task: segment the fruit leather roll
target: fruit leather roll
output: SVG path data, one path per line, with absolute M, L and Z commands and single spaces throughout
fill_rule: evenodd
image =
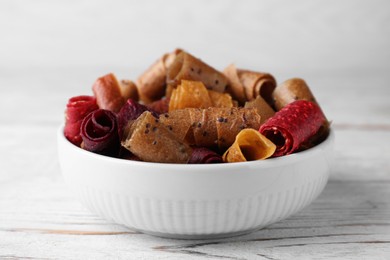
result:
M 268 73 L 249 71 L 250 70 L 237 69 L 234 64 L 232 64 L 225 68 L 224 73 L 229 80 L 229 85 L 227 90 L 233 97 L 235 99 L 242 103 L 253 100 L 259 95 L 267 102 L 272 105 L 272 93 L 276 87 L 276 80 L 272 75 Z
M 184 51 L 177 55 L 174 61 L 170 67 L 168 71 L 167 82 L 171 87 L 175 87 L 180 84 L 181 80 L 186 80 L 201 81 L 208 89 L 213 90 L 219 92 L 224 92 L 228 83 L 227 78 L 220 72 L 208 65 L 202 61 L 187 53 Z
M 306 82 L 302 79 L 298 78 L 293 78 L 288 80 L 287 80 L 275 88 L 275 89 L 272 95 L 274 100 L 274 105 L 277 111 L 281 109 L 288 104 L 293 102 L 297 100 L 305 100 L 317 103 Z
M 230 95 L 226 93 L 222 93 L 212 90 L 208 90 L 202 82 L 196 81 L 182 80 L 180 85 L 177 86 L 177 88 L 173 90 L 170 98 L 169 107 L 169 111 L 186 108 L 197 108 L 220 107 L 233 107 L 233 103 L 232 99 Z
M 262 160 L 272 156 L 275 151 L 276 147 L 273 143 L 264 136 L 257 131 L 253 129 L 242 129 L 236 137 L 235 141 L 224 154 L 222 158 L 224 162 L 240 162 L 258 160 Z
M 168 113 L 161 114 L 159 117 L 160 122 L 170 131 L 175 135 L 177 139 L 181 141 L 186 142 L 191 145 L 195 144 L 193 140 L 193 137 L 191 138 L 193 135 L 192 132 L 190 133 L 191 126 L 192 122 L 191 123 L 190 113 L 188 109 L 183 109 L 179 110 L 175 110 Z
M 273 93 L 274 103 L 275 109 L 280 110 L 288 104 L 293 102 L 297 100 L 305 100 L 313 102 L 318 104 L 315 98 L 306 82 L 302 79 L 298 78 L 294 78 L 287 80 L 278 86 L 277 86 Z M 301 146 L 301 149 L 306 149 L 316 145 L 321 142 L 326 138 L 329 133 L 330 122 L 326 119 L 317 133 Z
M 231 108 L 220 108 L 222 109 L 210 108 L 208 113 L 214 114 L 215 118 L 216 125 L 217 131 L 217 143 L 220 150 L 224 150 L 233 144 L 238 133 L 243 129 L 250 128 L 258 130 L 260 126 L 261 117 L 254 108 L 238 108 L 235 107 Z
M 134 95 L 137 100 L 136 92 L 134 89 L 135 84 L 125 80 L 122 84 L 118 81 L 114 74 L 110 73 L 97 79 L 93 85 L 92 89 L 97 101 L 99 108 L 111 111 L 117 113 L 121 108 L 124 104 L 128 98 L 133 98 L 129 95 Z
M 261 96 L 257 96 L 257 98 L 251 101 L 246 101 L 244 107 L 247 108 L 255 108 L 260 116 L 261 116 L 261 119 L 260 124 L 263 124 L 268 118 L 272 117 L 275 113 L 275 111 L 269 105 Z
M 193 150 L 186 144 L 182 142 L 155 117 L 150 112 L 146 111 L 134 121 L 132 125 L 126 129 L 122 141 L 122 146 L 127 149 L 139 158 L 144 161 L 166 163 L 187 163 Z
M 260 127 L 259 131 L 277 146 L 274 156 L 280 156 L 290 154 L 300 149 L 301 145 L 305 143 L 317 133 L 326 120 L 324 114 L 316 103 L 304 100 L 299 100 L 287 105 L 270 118 Z
M 200 164 L 219 163 L 223 163 L 222 158 L 220 155 L 213 151 L 209 149 L 202 147 L 198 148 L 194 148 L 189 161 L 188 163 L 191 164 Z
M 139 92 L 140 98 L 143 102 L 147 104 L 160 99 L 164 96 L 165 92 L 167 73 L 168 73 L 168 69 L 176 57 L 182 50 L 178 49 L 170 53 L 166 53 L 159 59 L 140 76 L 137 80 L 137 84 Z
M 65 121 L 64 134 L 67 139 L 75 145 L 80 146 L 82 140 L 80 134 L 80 127 L 83 120 L 88 114 L 98 109 L 95 97 L 89 96 L 77 96 L 69 99 L 66 107 L 65 116 Z
M 82 148 L 89 151 L 105 155 L 113 156 L 117 156 L 119 152 L 119 141 L 117 127 L 116 115 L 111 111 L 102 109 L 98 109 L 91 113 L 86 116 L 83 120 L 81 126 L 81 136 L 83 141 L 81 145 Z

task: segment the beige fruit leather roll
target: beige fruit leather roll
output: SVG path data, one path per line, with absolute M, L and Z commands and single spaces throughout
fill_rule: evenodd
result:
M 271 141 L 261 134 L 260 134 L 258 130 L 250 129 L 244 129 L 239 132 L 235 139 L 235 141 L 230 147 L 223 155 L 222 158 L 224 162 L 241 162 L 257 160 L 262 160 L 268 158 L 272 156 L 276 149 L 276 145 L 271 142 Z
M 276 87 L 272 95 L 273 95 L 274 105 L 277 111 L 278 111 L 288 104 L 293 102 L 297 100 L 304 100 L 311 101 L 317 103 L 314 97 L 307 84 L 303 79 L 297 78 L 293 78 L 285 81 Z
M 228 83 L 227 78 L 223 74 L 207 64 L 188 53 L 183 51 L 177 55 L 171 66 L 169 68 L 167 77 L 167 81 L 168 85 L 172 88 L 176 88 L 182 80 L 186 80 L 201 81 L 205 85 L 207 89 L 213 90 L 219 92 L 224 92 Z
M 166 82 L 166 78 L 169 66 L 171 65 L 175 58 L 182 50 L 177 49 L 172 52 L 165 54 L 146 70 L 137 80 L 137 84 L 140 98 L 143 102 L 147 104 L 160 99 L 165 95 Z
M 240 69 L 237 69 L 234 64 L 232 64 L 225 68 L 223 72 L 229 80 L 229 84 L 227 90 L 233 97 L 235 99 L 242 103 L 253 100 L 259 95 L 264 99 L 267 103 L 272 104 L 272 93 L 276 86 L 276 80 L 272 75 L 268 73 L 258 72 Z
M 143 161 L 166 163 L 187 163 L 193 150 L 186 144 L 177 139 L 177 138 L 171 131 L 149 112 L 146 111 L 129 126 L 125 129 L 124 138 L 120 144 L 127 149 Z
M 137 97 L 136 89 L 134 91 L 134 83 L 130 81 L 119 82 L 114 74 L 110 73 L 97 79 L 94 83 L 92 87 L 93 92 L 97 102 L 99 108 L 109 110 L 115 113 L 119 111 L 128 98 Z
M 261 96 L 257 96 L 257 98 L 251 101 L 246 102 L 244 107 L 247 108 L 255 108 L 260 116 L 261 116 L 261 119 L 260 124 L 263 124 L 268 118 L 272 117 L 275 113 L 275 112 L 269 105 Z

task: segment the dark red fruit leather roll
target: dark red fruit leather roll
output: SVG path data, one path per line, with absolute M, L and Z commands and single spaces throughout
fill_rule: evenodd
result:
M 80 146 L 82 140 L 80 134 L 80 128 L 82 120 L 90 113 L 98 108 L 95 97 L 91 96 L 77 96 L 69 99 L 66 107 L 65 118 L 65 123 L 64 134 L 67 139 L 75 145 Z
M 150 111 L 150 109 L 144 105 L 141 104 L 129 98 L 118 113 L 117 115 L 118 125 L 118 129 L 119 137 L 121 138 L 123 133 L 123 129 L 127 126 L 128 122 L 132 120 L 136 120 L 142 113 L 146 111 Z M 151 111 L 154 116 L 157 117 L 159 116 L 156 113 Z
M 117 156 L 119 149 L 120 144 L 118 136 L 116 115 L 112 111 L 101 109 L 99 109 L 87 115 L 82 122 L 81 127 L 81 137 L 83 141 L 82 146 L 83 149 L 93 152 L 106 155 Z
M 191 164 L 199 164 L 218 163 L 222 163 L 222 157 L 218 154 L 213 151 L 206 148 L 194 148 L 188 163 Z
M 168 98 L 165 98 L 158 100 L 146 105 L 150 111 L 154 111 L 155 113 L 160 114 L 168 113 L 169 107 L 169 103 L 170 99 Z
M 303 100 L 298 100 L 287 105 L 270 118 L 260 127 L 259 131 L 274 143 L 277 147 L 273 156 L 275 157 L 290 154 L 299 149 L 301 145 L 310 138 L 315 135 L 321 126 L 326 120 L 325 116 L 318 105 L 312 102 Z

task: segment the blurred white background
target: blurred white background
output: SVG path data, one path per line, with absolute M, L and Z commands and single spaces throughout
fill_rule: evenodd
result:
M 94 67 L 102 73 L 115 70 L 123 76 L 135 77 L 146 67 L 163 53 L 179 46 L 195 54 L 218 68 L 222 68 L 230 62 L 236 62 L 239 66 L 280 73 L 303 73 L 309 71 L 343 71 L 358 70 L 363 73 L 367 69 L 390 70 L 390 2 L 386 0 L 363 0 L 357 1 L 337 0 L 321 1 L 317 0 L 279 1 L 196 0 L 184 1 L 176 0 L 154 1 L 149 0 L 141 1 L 75 1 L 28 0 L 11 1 L 3 0 L 0 4 L 0 69 L 4 72 L 21 68 L 37 67 L 72 68 L 82 69 L 88 67 Z

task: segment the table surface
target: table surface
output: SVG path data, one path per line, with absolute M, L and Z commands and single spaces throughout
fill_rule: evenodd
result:
M 164 239 L 139 233 L 100 218 L 84 208 L 66 186 L 62 178 L 57 158 L 56 131 L 63 120 L 64 107 L 69 97 L 81 94 L 89 94 L 91 83 L 98 75 L 95 69 L 84 69 L 82 76 L 73 69 L 54 69 L 46 68 L 44 73 L 27 69 L 16 72 L 6 71 L 1 78 L 0 98 L 0 244 L 0 259 L 76 259 L 102 259 L 111 258 L 144 259 L 156 258 L 163 259 L 357 259 L 390 259 L 390 101 L 389 75 L 380 71 L 365 73 L 355 71 L 309 74 L 304 75 L 332 124 L 336 134 L 335 159 L 328 184 L 323 192 L 312 204 L 290 218 L 248 235 L 224 239 L 200 241 Z M 284 78 L 289 74 L 278 73 L 277 78 Z M 19 87 L 27 82 L 29 87 Z

